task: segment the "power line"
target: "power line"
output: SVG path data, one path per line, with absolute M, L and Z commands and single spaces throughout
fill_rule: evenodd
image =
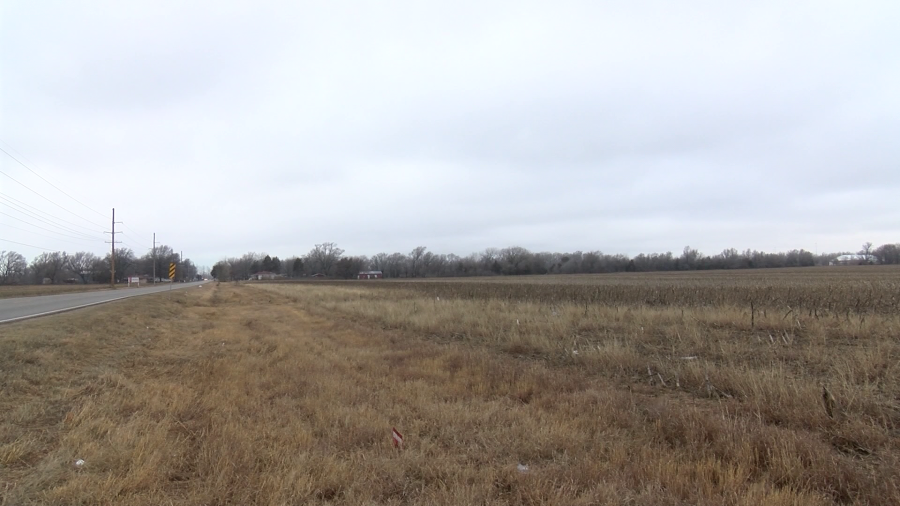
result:
M 57 228 L 80 235 L 73 236 L 43 227 L 9 214 L 0 212 L 1 214 L 22 222 L 33 227 L 53 233 L 61 236 L 85 241 L 98 240 L 103 241 L 86 233 L 51 222 L 27 208 L 31 209 L 56 220 L 93 232 L 90 228 L 55 216 L 0 192 L 0 203 L 28 217 Z M 0 147 L 1 151 L 17 163 L 49 185 L 75 202 L 101 216 L 106 217 L 103 213 L 97 211 L 73 196 L 46 178 L 4 149 Z M 99 227 L 102 226 L 78 214 L 50 199 L 1 170 L 0 173 L 38 196 L 80 219 Z M 117 224 L 113 209 L 112 232 L 112 238 L 110 242 L 113 248 L 112 258 L 114 259 L 115 251 L 115 245 L 121 242 L 134 250 L 139 249 L 129 243 L 115 240 L 115 225 Z M 33 165 L 34 163 L 0 138 L 0 142 Z M 17 227 L 7 226 L 41 236 L 48 237 L 38 233 Z M 7 241 L 27 246 L 27 244 L 13 241 Z M 34 246 L 29 246 L 50 251 L 51 250 Z M 114 274 L 114 263 L 110 267 Z
M 124 240 L 123 239 L 123 243 L 127 245 L 136 252 L 149 250 L 152 248 L 146 246 L 138 247 Z M 124 232 L 119 232 L 120 234 L 125 235 L 129 235 L 128 231 Z
M 131 234 L 136 236 L 138 234 L 134 234 L 131 229 L 128 228 L 123 222 L 121 227 L 123 230 L 119 233 L 123 233 L 123 234 L 127 233 L 131 233 Z
M 40 249 L 47 251 L 56 251 L 58 250 L 54 250 L 37 246 L 32 245 L 19 242 L 0 238 L 0 241 L 16 244 L 33 248 Z
M 4 193 L 0 192 L 0 198 L 8 201 L 12 201 L 22 206 L 32 209 L 36 212 L 49 216 L 50 218 L 64 222 L 80 228 L 94 232 L 98 232 L 96 230 L 58 217 L 40 209 L 40 208 L 33 206 Z
M 85 237 L 72 236 L 53 230 L 49 229 L 39 226 L 17 217 L 4 212 L 0 211 L 0 214 L 4 215 L 22 222 L 35 227 L 49 232 L 58 234 L 63 236 L 81 240 L 90 241 L 102 241 L 102 239 L 91 238 Z
M 132 251 L 136 253 L 138 249 L 138 248 L 134 246 L 128 242 L 124 240 L 122 240 L 121 243 L 124 244 L 129 247 Z M 125 233 L 120 231 L 121 232 L 117 232 L 121 235 L 125 235 Z
M 42 176 L 6 151 L 0 148 L 0 151 L 2 151 L 14 160 L 45 182 L 65 195 L 69 197 L 69 198 L 101 216 L 106 216 L 80 201 L 63 190 Z M 8 144 L 0 139 L 1 142 L 8 147 L 24 158 L 26 158 Z
M 123 230 L 118 233 L 125 235 L 130 235 L 134 237 L 139 237 L 143 234 L 134 233 L 136 232 L 123 222 L 119 222 Z M 122 242 L 127 245 L 133 250 L 137 253 L 140 249 L 129 243 L 123 240 Z M 144 247 L 144 250 L 151 249 Z
M 68 243 L 73 244 L 79 244 L 68 240 L 42 234 L 8 224 L 4 224 L 4 227 L 10 228 L 27 232 L 32 235 L 38 236 Z M 76 237 L 68 236 L 63 237 L 70 237 L 74 239 L 85 240 L 89 240 Z M 85 245 L 79 245 L 83 247 Z
M 57 234 L 64 237 L 85 241 L 92 241 L 97 242 L 97 239 L 89 239 L 81 237 L 76 236 L 72 236 L 55 231 L 39 227 L 35 225 L 36 227 L 49 232 Z M 39 235 L 50 238 L 55 238 L 51 236 L 47 236 L 27 229 L 22 228 L 7 224 L 4 224 L 3 226 L 27 232 L 31 234 Z M 0 214 L 6 214 L 1 212 L 0 212 Z
M 132 229 L 128 224 L 123 223 L 123 229 L 132 234 L 133 236 L 138 237 L 149 237 L 153 234 L 145 234 L 143 230 L 136 229 L 136 228 Z
M 38 196 L 69 213 L 85 221 L 101 227 L 102 225 L 97 224 L 85 218 L 70 210 L 65 208 L 52 200 L 42 195 L 41 194 L 2 171 L 0 173 L 33 193 Z
M 123 240 L 123 243 L 132 249 L 136 254 L 141 252 L 141 248 L 135 246 L 128 242 Z M 146 248 L 144 249 L 148 249 L 150 248 Z
M 0 201 L 0 205 L 6 206 L 17 212 L 24 214 L 30 218 L 36 219 L 41 222 L 66 231 L 77 234 L 84 237 L 94 239 L 102 239 L 97 236 L 93 236 L 89 234 L 60 225 L 54 223 L 32 213 L 18 209 L 5 202 Z M 6 215 L 22 221 L 25 221 L 20 218 L 10 215 Z
M 25 208 L 27 207 L 31 208 L 38 212 L 45 214 L 51 218 L 59 220 L 95 233 L 99 233 L 88 228 L 56 217 L 13 198 L 0 193 L 0 204 L 5 205 L 12 208 L 16 211 L 57 227 L 77 233 L 88 235 L 84 232 L 71 229 L 51 222 L 29 210 Z

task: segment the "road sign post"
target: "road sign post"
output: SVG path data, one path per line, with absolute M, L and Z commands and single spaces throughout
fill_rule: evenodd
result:
M 171 283 L 174 283 L 174 280 L 176 272 L 176 263 L 172 262 L 169 266 L 169 273 L 170 283 Z M 170 291 L 172 286 L 171 284 L 170 284 Z

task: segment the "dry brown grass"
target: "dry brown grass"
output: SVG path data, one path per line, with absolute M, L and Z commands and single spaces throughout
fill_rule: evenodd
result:
M 790 331 L 781 314 L 758 317 L 753 329 L 738 320 L 739 309 L 673 308 L 584 306 L 561 301 L 553 306 L 496 299 L 436 299 L 422 291 L 358 285 L 220 285 L 131 300 L 0 328 L 0 504 L 744 504 L 748 505 L 898 504 L 897 316 L 869 315 L 814 327 L 804 316 Z M 825 414 L 819 381 L 825 378 L 838 406 L 834 420 Z M 392 425 L 405 434 L 406 446 L 399 452 L 389 445 Z M 650 385 L 646 365 L 657 376 Z
M 900 266 L 857 266 L 853 267 L 838 267 L 720 271 L 699 271 L 589 275 L 506 276 L 474 278 L 431 278 L 367 281 L 370 286 L 385 289 L 415 290 L 434 297 L 480 300 L 501 300 L 552 305 L 559 303 L 601 304 L 608 306 L 633 305 L 690 307 L 705 306 L 715 308 L 727 305 L 745 309 L 749 317 L 751 307 L 763 311 L 770 309 L 793 309 L 794 313 L 817 317 L 841 315 L 879 313 L 900 313 Z M 311 284 L 344 286 L 357 282 L 316 280 Z M 297 281 L 281 281 L 274 284 L 291 284 Z
M 61 284 L 59 285 L 12 285 L 0 286 L 0 299 L 21 297 L 50 295 L 111 289 L 108 284 Z M 126 284 L 117 285 L 116 289 L 136 288 L 137 286 L 128 287 Z M 141 287 L 149 286 L 151 285 L 141 285 Z
M 385 329 L 427 336 L 439 342 L 461 342 L 491 351 L 540 361 L 587 378 L 603 378 L 622 388 L 668 399 L 680 406 L 687 399 L 719 407 L 718 416 L 733 416 L 750 427 L 775 428 L 786 432 L 765 446 L 785 451 L 786 438 L 817 446 L 825 460 L 805 460 L 789 486 L 816 492 L 829 491 L 832 501 L 892 504 L 900 503 L 896 474 L 900 469 L 900 343 L 897 339 L 900 317 L 887 308 L 896 303 L 900 278 L 899 269 L 882 268 L 874 270 L 850 269 L 829 270 L 813 269 L 805 279 L 797 269 L 780 279 L 774 274 L 719 273 L 699 274 L 601 276 L 531 278 L 520 284 L 504 279 L 337 284 L 263 285 L 267 289 L 290 295 L 311 311 L 332 317 L 338 315 Z M 823 386 L 836 404 L 830 417 L 825 409 Z M 738 438 L 737 444 L 749 444 L 750 436 Z M 786 297 L 794 304 L 778 307 Z

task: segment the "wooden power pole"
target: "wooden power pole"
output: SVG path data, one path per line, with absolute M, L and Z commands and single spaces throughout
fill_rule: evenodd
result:
M 115 224 L 120 222 L 115 222 L 115 210 L 116 209 L 112 208 L 112 215 L 111 232 L 107 232 L 111 234 L 111 242 L 110 240 L 111 248 L 111 278 L 110 283 L 112 288 L 115 289 L 115 246 L 117 243 L 115 240 Z

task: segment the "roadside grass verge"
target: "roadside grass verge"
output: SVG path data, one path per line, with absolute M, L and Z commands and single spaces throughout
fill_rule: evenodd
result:
M 99 290 L 108 290 L 112 288 L 107 284 L 62 284 L 58 285 L 14 285 L 0 286 L 0 299 L 49 295 L 84 292 Z M 135 288 L 137 286 L 129 287 L 125 284 L 116 286 L 116 290 Z M 141 287 L 151 286 L 153 285 L 141 285 Z

